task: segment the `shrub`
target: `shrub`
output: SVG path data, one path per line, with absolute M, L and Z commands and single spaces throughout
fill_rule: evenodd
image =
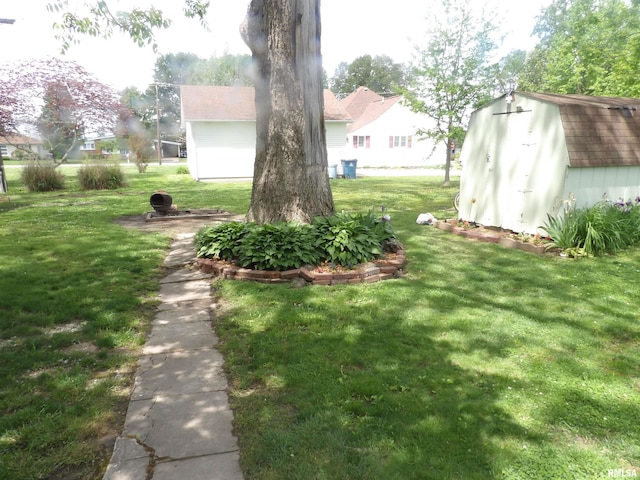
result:
M 349 214 L 343 212 L 330 217 L 316 217 L 312 223 L 316 230 L 316 245 L 325 255 L 324 261 L 345 266 L 351 266 L 369 261 L 383 254 L 382 242 L 394 236 L 389 223 L 376 220 L 370 211 L 367 215 L 357 214 Z
M 56 169 L 54 165 L 42 165 L 34 163 L 31 163 L 24 167 L 21 172 L 21 179 L 30 192 L 40 192 L 60 190 L 64 189 L 64 175 Z
M 195 243 L 198 257 L 222 259 L 232 261 L 236 259 L 240 256 L 241 241 L 251 229 L 255 228 L 255 224 L 251 223 L 231 222 L 230 223 L 214 225 L 201 228 L 197 233 L 195 237 Z
M 601 255 L 607 253 L 614 253 L 622 249 L 640 243 L 640 197 L 634 201 L 625 202 L 621 200 L 615 203 L 610 202 L 606 197 L 602 201 L 591 207 L 577 209 L 572 206 L 566 209 L 562 217 L 548 216 L 548 221 L 543 227 L 552 239 L 551 247 L 558 247 L 574 256 L 581 254 L 588 255 Z
M 83 165 L 78 171 L 78 179 L 81 186 L 84 190 L 113 190 L 125 186 L 124 175 L 121 169 L 118 165 Z
M 176 171 L 176 174 L 189 174 L 190 172 L 188 167 L 184 165 L 182 165 L 178 167 Z
M 318 217 L 309 225 L 289 223 L 263 224 L 233 222 L 201 228 L 195 238 L 198 257 L 216 258 L 235 262 L 243 267 L 267 270 L 285 270 L 326 262 L 344 266 L 351 266 L 369 261 L 381 255 L 384 249 L 382 245 L 395 240 L 395 235 L 389 222 L 384 222 L 369 213 L 365 215 L 341 213 L 331 217 Z
M 315 232 L 313 226 L 294 223 L 277 223 L 271 224 L 256 225 L 247 232 L 246 236 L 242 239 L 239 251 L 239 263 L 242 267 L 263 270 L 275 270 L 282 271 L 300 267 L 307 264 L 315 265 L 320 261 L 320 253 L 314 244 Z

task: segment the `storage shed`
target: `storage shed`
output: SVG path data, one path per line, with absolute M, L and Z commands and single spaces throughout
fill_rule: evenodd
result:
M 636 199 L 640 194 L 640 99 L 528 93 L 515 91 L 497 99 L 473 113 L 461 154 L 462 168 L 459 217 L 463 220 L 514 231 L 535 234 L 547 220 L 547 215 L 561 214 L 569 198 L 575 198 L 575 207 L 592 206 L 605 196 L 614 201 Z
M 252 178 L 256 151 L 256 125 L 255 92 L 254 87 L 202 86 L 194 86 L 182 85 L 181 90 L 181 121 L 186 133 L 187 161 L 191 175 L 197 180 L 220 178 Z M 347 126 L 352 120 L 331 91 L 324 90 L 325 122 L 328 164 L 339 164 L 345 143 Z

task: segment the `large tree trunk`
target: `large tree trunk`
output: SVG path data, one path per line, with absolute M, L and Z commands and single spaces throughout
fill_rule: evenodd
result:
M 257 137 L 252 196 L 247 218 L 258 223 L 285 221 L 309 222 L 317 215 L 330 215 L 335 211 L 328 176 L 320 45 L 320 0 L 251 0 L 246 21 L 242 28 L 245 41 L 252 51 L 256 72 L 255 84 Z

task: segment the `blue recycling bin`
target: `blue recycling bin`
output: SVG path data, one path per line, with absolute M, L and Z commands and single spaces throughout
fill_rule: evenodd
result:
M 341 160 L 343 171 L 344 178 L 355 179 L 356 177 L 356 170 L 357 162 L 356 158 L 351 160 Z

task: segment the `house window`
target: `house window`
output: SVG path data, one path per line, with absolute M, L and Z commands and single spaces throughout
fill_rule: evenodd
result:
M 353 139 L 353 147 L 354 149 L 361 148 L 370 148 L 370 136 L 355 136 L 354 134 Z
M 86 141 L 83 147 L 84 150 L 95 150 L 95 142 L 93 141 Z
M 389 148 L 412 148 L 412 136 L 389 136 Z
M 6 157 L 8 156 L 8 152 L 7 147 L 6 145 L 0 145 L 0 155 L 4 157 Z

